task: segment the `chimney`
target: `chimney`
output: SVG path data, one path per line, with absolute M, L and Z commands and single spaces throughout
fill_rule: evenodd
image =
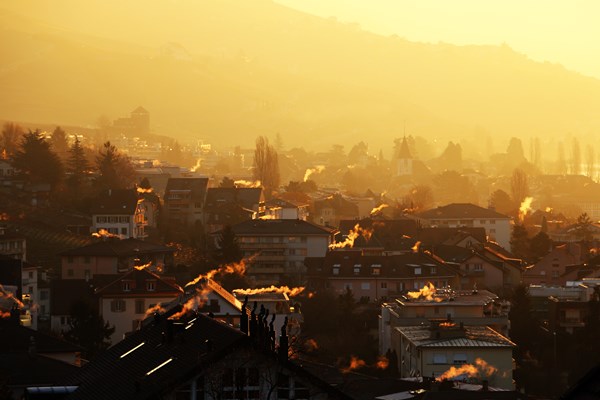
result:
M 250 330 L 249 328 L 250 333 L 250 337 L 254 340 L 256 339 L 257 333 L 257 325 L 258 323 L 256 313 L 257 303 L 255 300 L 254 303 L 253 307 L 251 311 L 250 320 Z
M 289 346 L 287 332 L 287 327 L 288 319 L 286 316 L 282 327 L 281 328 L 281 333 L 279 341 L 279 349 L 278 351 L 279 361 L 287 361 L 288 359 L 288 350 Z
M 482 389 L 480 390 L 485 391 L 489 391 L 489 384 L 488 380 L 482 380 Z
M 245 298 L 241 308 L 240 325 L 240 331 L 248 335 L 249 331 L 248 308 L 247 310 L 248 296 L 245 296 Z

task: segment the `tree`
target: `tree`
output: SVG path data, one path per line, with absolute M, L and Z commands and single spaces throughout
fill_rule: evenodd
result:
M 531 300 L 529 294 L 527 285 L 521 284 L 515 288 L 510 300 L 511 306 L 509 313 L 510 327 L 509 336 L 518 346 L 517 351 L 521 355 L 533 349 L 536 338 L 538 334 L 538 323 L 532 316 Z M 521 357 L 517 357 L 519 362 Z
M 515 224 L 512 231 L 511 236 L 510 242 L 511 248 L 511 252 L 516 256 L 524 260 L 528 260 L 530 257 L 530 246 L 528 238 L 528 234 L 526 229 L 523 225 L 519 224 Z
M 215 259 L 221 264 L 227 264 L 240 261 L 244 255 L 241 251 L 234 232 L 230 225 L 226 225 L 223 229 L 217 241 L 217 248 L 215 252 Z
M 69 150 L 69 147 L 66 132 L 58 126 L 57 126 L 53 132 L 50 142 L 53 150 L 55 152 L 62 158 L 64 157 Z
M 557 168 L 557 173 L 561 175 L 565 175 L 567 172 L 567 165 L 565 157 L 564 145 L 561 141 L 558 144 L 558 153 Z
M 512 198 L 516 205 L 519 206 L 527 196 L 529 192 L 528 180 L 527 175 L 522 169 L 516 168 L 513 172 L 510 183 L 511 189 Z
M 433 193 L 431 189 L 428 185 L 414 185 L 410 190 L 407 196 L 405 203 L 412 205 L 412 209 L 416 211 L 421 211 L 425 210 L 429 208 L 433 205 Z
M 571 174 L 574 175 L 579 175 L 581 171 L 581 152 L 579 142 L 577 138 L 573 138 L 572 144 L 571 165 Z
M 362 141 L 352 147 L 348 154 L 348 163 L 352 165 L 362 165 L 362 166 L 366 165 L 367 160 L 368 156 L 368 145 Z
M 121 155 L 118 151 L 116 147 L 107 141 L 99 151 L 96 161 L 98 169 L 100 175 L 97 180 L 98 187 L 103 190 L 110 189 L 115 189 L 131 187 L 135 180 L 135 172 L 128 158 Z
M 545 256 L 550 250 L 552 245 L 552 241 L 546 232 L 541 231 L 533 237 L 530 241 L 530 253 L 533 261 L 537 261 Z
M 224 177 L 223 177 L 219 185 L 220 188 L 234 188 L 235 186 L 235 181 L 232 179 L 226 176 Z
M 593 239 L 592 228 L 592 221 L 588 215 L 588 214 L 584 212 L 578 217 L 574 229 L 575 236 L 580 240 L 585 241 L 590 241 Z
M 515 204 L 510 197 L 508 193 L 500 189 L 497 189 L 491 194 L 490 199 L 490 205 L 498 212 L 504 214 L 508 214 L 512 212 L 516 209 Z
M 586 148 L 586 175 L 591 178 L 593 174 L 595 165 L 595 154 L 594 147 L 590 144 L 588 144 Z
M 58 156 L 51 150 L 50 145 L 45 139 L 43 135 L 37 130 L 33 133 L 30 129 L 29 133 L 21 138 L 20 146 L 13 158 L 13 166 L 31 183 L 48 183 L 54 186 L 59 182 L 62 176 L 63 169 L 62 164 Z
M 18 149 L 19 142 L 24 134 L 23 128 L 18 125 L 13 123 L 8 122 L 4 124 L 2 132 L 2 139 L 0 145 L 0 151 L 5 151 L 8 156 L 14 155 Z
M 260 181 L 265 190 L 267 196 L 271 195 L 272 191 L 279 187 L 280 181 L 280 175 L 277 151 L 269 144 L 268 138 L 261 136 L 256 139 L 256 145 L 254 155 L 254 162 L 253 173 L 254 179 Z
M 86 158 L 85 151 L 77 137 L 76 137 L 75 141 L 69 150 L 69 157 L 67 161 L 67 171 L 68 175 L 67 182 L 70 187 L 77 190 L 81 187 L 87 174 L 91 168 Z
M 102 351 L 108 348 L 111 344 L 110 337 L 115 331 L 115 326 L 111 327 L 108 322 L 105 322 L 95 309 L 82 299 L 72 304 L 71 311 L 70 329 L 65 334 L 65 339 L 79 345 L 85 349 L 83 354 L 86 359 L 92 359 Z

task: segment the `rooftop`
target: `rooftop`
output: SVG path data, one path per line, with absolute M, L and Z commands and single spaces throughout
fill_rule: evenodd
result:
M 442 335 L 438 338 L 432 337 L 432 329 L 428 326 L 418 326 L 396 327 L 395 329 L 418 347 L 502 347 L 511 348 L 516 346 L 512 341 L 494 330 L 486 326 L 478 326 L 464 325 L 460 333 L 454 336 L 446 337 Z
M 455 219 L 479 219 L 484 218 L 505 219 L 509 220 L 509 217 L 499 213 L 494 210 L 482 207 L 469 203 L 453 203 L 445 206 L 438 207 L 434 209 L 428 210 L 418 214 L 417 217 L 425 219 L 446 219 L 450 218 Z
M 233 232 L 237 235 L 318 235 L 329 235 L 334 234 L 337 230 L 302 220 L 264 220 L 258 219 L 245 221 L 232 226 Z
M 84 246 L 62 252 L 60 256 L 93 256 L 116 257 L 131 256 L 140 254 L 163 253 L 174 252 L 173 248 L 157 244 L 132 238 L 120 240 L 114 239 L 103 240 Z

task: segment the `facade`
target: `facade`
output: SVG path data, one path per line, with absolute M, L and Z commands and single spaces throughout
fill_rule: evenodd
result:
M 561 245 L 553 246 L 551 251 L 540 260 L 526 269 L 523 274 L 523 279 L 524 283 L 532 285 L 556 285 L 561 286 L 565 285 L 567 280 L 565 275 L 569 270 L 569 266 L 579 265 L 582 261 L 582 249 L 580 244 L 576 243 L 566 243 Z
M 262 188 L 255 188 L 233 187 L 231 188 L 209 188 L 207 191 L 204 212 L 204 222 L 206 230 L 210 233 L 218 231 L 222 229 L 227 225 L 233 225 L 241 222 L 247 220 L 259 218 L 265 215 L 265 202 L 264 193 Z
M 116 328 L 111 338 L 112 343 L 119 341 L 128 333 L 138 329 L 148 310 L 170 302 L 184 291 L 173 282 L 165 279 L 145 269 L 135 268 L 108 285 L 98 289 L 95 293 L 98 299 L 100 313 L 106 322 Z
M 326 226 L 338 227 L 341 220 L 355 220 L 360 217 L 359 208 L 357 205 L 340 194 L 337 193 L 322 199 L 314 201 L 314 212 L 312 217 L 312 221 L 318 224 Z
M 111 235 L 116 235 L 123 238 L 144 238 L 146 221 L 144 215 L 145 209 L 140 203 L 136 189 L 122 189 L 116 190 L 110 189 L 94 200 L 92 210 L 92 231 L 99 233 L 106 232 Z
M 116 119 L 113 123 L 113 131 L 118 134 L 123 134 L 137 136 L 143 136 L 149 134 L 150 130 L 150 119 L 149 112 L 141 106 L 138 107 L 130 113 L 130 117 Z
M 164 202 L 164 211 L 168 222 L 174 226 L 193 226 L 197 223 L 203 222 L 203 214 L 204 206 L 207 190 L 208 178 L 169 178 L 165 191 Z
M 26 241 L 25 237 L 19 235 L 12 231 L 8 228 L 0 225 L 0 254 L 8 257 L 24 261 L 26 260 Z
M 496 242 L 505 249 L 510 249 L 510 237 L 511 231 L 510 218 L 493 210 L 484 208 L 473 204 L 465 203 L 455 203 L 429 210 L 415 215 L 424 226 L 453 227 L 481 227 L 485 228 L 488 239 Z
M 308 287 L 315 290 L 324 289 L 332 289 L 337 293 L 341 294 L 350 289 L 356 298 L 365 298 L 374 301 L 400 295 L 410 290 L 423 288 L 429 281 L 438 287 L 458 287 L 459 277 L 454 269 L 446 265 L 443 261 L 424 252 L 412 252 L 403 254 L 381 255 L 367 255 L 364 251 L 351 249 L 347 250 L 341 249 L 328 252 L 324 257 L 312 257 L 306 259 Z
M 305 257 L 321 257 L 325 255 L 329 246 L 334 240 L 335 230 L 300 220 L 265 220 L 257 219 L 243 222 L 232 226 L 232 230 L 245 257 L 252 257 L 246 275 L 252 278 L 257 285 L 283 284 L 298 285 L 303 284 L 306 272 L 304 262 Z
M 469 364 L 481 371 L 476 377 L 470 377 L 464 373 L 452 379 L 459 380 L 468 379 L 473 383 L 481 383 L 484 378 L 490 386 L 506 390 L 514 390 L 512 373 L 513 369 L 512 355 L 515 344 L 501 334 L 486 326 L 469 326 L 451 321 L 435 320 L 430 322 L 429 326 L 411 326 L 395 328 L 393 333 L 393 347 L 399 355 L 399 371 L 402 378 L 418 376 L 438 377 L 451 368 Z
M 150 270 L 160 271 L 172 263 L 174 252 L 173 248 L 131 238 L 121 240 L 112 238 L 110 239 L 100 240 L 94 243 L 60 253 L 62 270 L 62 279 L 90 279 L 97 275 L 113 275 L 129 271 L 135 266 L 151 263 Z
M 504 334 L 508 333 L 509 322 L 508 318 L 509 306 L 508 302 L 501 302 L 496 295 L 486 290 L 472 291 L 455 291 L 443 288 L 439 289 L 433 288 L 429 296 L 421 296 L 415 299 L 405 296 L 399 297 L 393 301 L 382 304 L 379 322 L 379 349 L 381 355 L 391 348 L 394 328 L 405 326 L 413 326 L 427 324 L 429 320 L 447 318 L 459 323 L 472 326 L 490 326 L 495 330 Z
M 301 203 L 293 202 L 287 200 L 281 199 L 272 199 L 266 203 L 267 209 L 267 213 L 275 216 L 275 219 L 297 219 L 307 221 L 309 214 L 309 205 L 305 203 Z

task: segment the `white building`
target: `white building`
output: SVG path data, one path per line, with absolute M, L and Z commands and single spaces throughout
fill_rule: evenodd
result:
M 136 189 L 124 189 L 122 190 L 109 190 L 98 198 L 94 200 L 92 211 L 92 228 L 93 232 L 100 232 L 105 231 L 110 234 L 119 236 L 123 238 L 144 238 L 146 222 L 144 216 L 145 209 L 140 203 Z

